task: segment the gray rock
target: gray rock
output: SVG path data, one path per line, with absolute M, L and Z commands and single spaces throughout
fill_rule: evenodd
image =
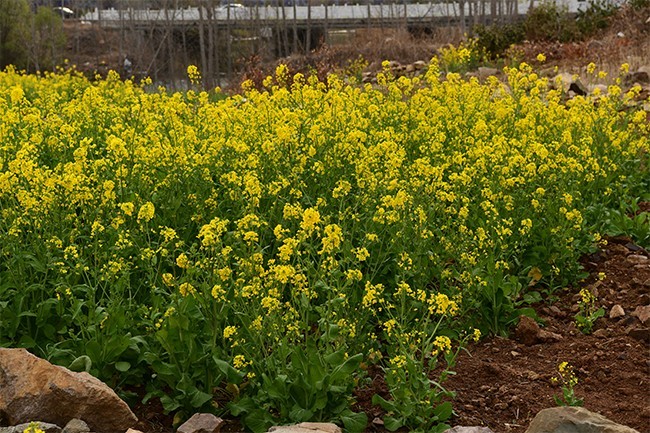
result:
M 137 422 L 137 418 L 123 401 L 104 383 L 85 372 L 76 373 L 62 367 L 56 366 L 31 354 L 24 349 L 12 349 L 0 348 L 0 411 L 8 423 L 14 425 L 35 420 L 39 420 L 60 425 L 64 425 L 73 418 L 83 419 L 95 433 L 122 433 Z
M 625 312 L 621 305 L 617 304 L 610 309 L 609 316 L 612 319 L 621 317 L 625 315 Z
M 624 77 L 624 81 L 626 85 L 631 85 L 635 83 L 650 83 L 650 78 L 649 74 L 645 71 L 638 71 L 630 73 Z
M 588 91 L 587 87 L 583 84 L 578 76 L 567 72 L 564 72 L 557 75 L 553 78 L 552 83 L 558 90 L 561 89 L 566 93 L 570 93 L 568 92 L 571 91 L 578 95 L 586 95 Z
M 593 94 L 597 88 L 601 95 L 605 96 L 608 92 L 608 86 L 603 84 L 592 84 L 588 86 L 588 88 L 589 94 Z
M 631 316 L 635 316 L 636 317 L 640 320 L 642 324 L 645 324 L 650 318 L 650 305 L 645 305 L 647 306 L 637 306 L 633 312 L 632 311 Z
M 196 413 L 176 430 L 179 433 L 218 433 L 224 421 L 212 414 L 204 413 Z
M 46 433 L 61 433 L 61 429 L 58 425 L 50 423 L 38 421 L 35 421 L 36 424 L 38 424 L 38 428 L 42 430 Z M 22 433 L 29 427 L 30 423 L 23 423 L 13 427 L 15 433 Z
M 294 425 L 280 426 L 275 426 L 270 428 L 267 432 L 282 433 L 342 433 L 341 428 L 334 424 L 330 423 L 318 423 L 305 422 L 298 424 Z
M 486 67 L 479 67 L 477 73 L 478 71 L 478 78 L 482 80 L 484 80 L 491 76 L 495 76 L 498 74 L 498 70 L 496 68 Z
M 585 408 L 579 407 L 556 407 L 554 408 L 544 409 L 537 414 L 526 431 L 526 433 L 638 433 L 636 430 L 620 424 L 615 423 L 599 414 L 591 412 Z
M 494 433 L 490 428 L 482 426 L 456 426 L 454 427 L 445 431 L 445 433 Z
M 637 264 L 641 263 L 645 263 L 648 261 L 648 257 L 642 255 L 634 254 L 632 255 L 627 256 L 627 261 Z
M 546 342 L 547 343 L 561 340 L 563 338 L 561 335 L 541 329 L 534 319 L 527 316 L 520 316 L 519 323 L 515 331 L 516 340 L 528 346 L 535 344 Z
M 91 431 L 87 423 L 82 420 L 77 418 L 73 418 L 67 423 L 63 429 L 63 433 L 88 433 Z

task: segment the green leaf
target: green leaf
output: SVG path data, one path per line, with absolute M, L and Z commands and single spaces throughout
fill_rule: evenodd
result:
M 363 358 L 363 355 L 360 353 L 349 358 L 341 365 L 333 371 L 331 375 L 331 379 L 332 383 L 334 383 L 347 378 L 354 372 L 358 369 L 359 365 Z
M 437 405 L 435 409 L 434 410 L 434 414 L 437 418 L 437 420 L 442 421 L 444 421 L 448 419 L 452 414 L 453 410 L 451 402 L 444 402 L 438 405 Z
M 19 347 L 29 349 L 35 347 L 37 345 L 35 340 L 31 337 L 27 335 L 23 335 L 20 339 L 18 345 Z
M 386 400 L 376 393 L 372 398 L 372 404 L 374 405 L 378 405 L 383 409 L 387 411 L 392 411 L 396 408 L 395 407 L 394 403 Z
M 345 348 L 340 350 L 332 353 L 324 357 L 325 361 L 329 364 L 334 367 L 343 364 L 345 360 Z
M 288 395 L 287 386 L 287 375 L 278 375 L 272 382 L 268 379 L 264 380 L 264 388 L 270 397 L 275 399 L 282 400 L 286 399 Z
M 289 416 L 292 421 L 299 422 L 303 422 L 310 421 L 313 416 L 313 412 L 307 409 L 298 406 L 294 406 L 290 412 Z
M 130 335 L 124 335 L 120 336 L 115 336 L 110 339 L 107 343 L 104 348 L 105 360 L 109 362 L 117 358 L 128 349 L 131 343 L 130 339 Z
M 93 362 L 98 363 L 102 360 L 102 349 L 100 345 L 97 341 L 89 341 L 85 347 L 85 352 L 90 358 Z
M 350 433 L 359 433 L 364 431 L 366 427 L 368 422 L 368 418 L 366 414 L 362 412 L 361 413 L 357 413 L 350 411 L 348 411 L 345 416 L 341 416 L 341 420 L 343 423 L 346 431 Z
M 313 389 L 305 381 L 301 374 L 289 387 L 289 395 L 300 407 L 306 408 L 310 406 L 309 402 L 312 395 Z
M 160 397 L 160 399 L 161 403 L 166 414 L 170 412 L 175 410 L 181 406 L 179 402 L 167 395 L 164 395 Z
M 200 408 L 206 403 L 212 399 L 213 395 L 201 391 L 197 389 L 195 389 L 189 393 L 191 397 L 190 404 L 195 408 Z
M 537 291 L 533 291 L 525 294 L 524 293 L 523 299 L 526 304 L 533 304 L 542 301 L 542 297 L 540 293 Z
M 385 428 L 390 431 L 395 431 L 402 427 L 404 425 L 402 419 L 394 418 L 396 417 L 387 416 L 383 418 Z
M 116 370 L 120 371 L 121 372 L 125 372 L 129 370 L 131 366 L 132 365 L 128 362 L 122 361 L 118 361 L 120 362 L 116 362 L 115 365 Z
M 235 402 L 228 403 L 228 408 L 230 412 L 233 416 L 237 417 L 243 414 L 251 412 L 257 409 L 258 406 L 251 397 L 245 397 Z
M 428 433 L 441 433 L 449 429 L 451 427 L 447 424 L 443 423 L 439 424 L 438 424 L 430 430 L 429 431 Z
M 37 314 L 31 311 L 27 310 L 28 311 L 23 311 L 18 314 L 17 317 L 37 317 Z
M 40 327 L 40 328 L 43 333 L 47 338 L 47 339 L 51 340 L 55 339 L 56 328 L 52 325 L 48 323 Z
M 218 369 L 223 373 L 229 383 L 240 384 L 244 378 L 245 374 L 237 370 L 225 361 L 219 359 L 215 356 L 213 356 L 213 360 Z
M 267 431 L 269 427 L 273 424 L 273 420 L 271 416 L 265 411 L 261 409 L 257 409 L 252 412 L 246 416 L 243 420 L 244 424 L 254 433 L 263 433 Z
M 159 361 L 155 361 L 151 363 L 153 369 L 157 374 L 163 378 L 175 377 L 176 373 L 176 370 L 173 365 Z
M 86 355 L 81 355 L 72 361 L 68 367 L 69 370 L 76 372 L 89 372 L 91 368 L 92 364 L 91 358 Z

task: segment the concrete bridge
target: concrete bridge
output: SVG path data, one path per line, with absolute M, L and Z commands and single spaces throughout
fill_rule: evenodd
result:
M 330 29 L 350 29 L 364 27 L 389 27 L 398 25 L 415 26 L 433 26 L 444 23 L 457 23 L 473 16 L 472 5 L 479 2 L 462 1 L 458 2 L 371 4 L 318 5 L 314 6 L 252 6 L 234 5 L 217 7 L 211 10 L 194 8 L 158 10 L 152 9 L 145 10 L 129 8 L 120 10 L 111 9 L 99 11 L 97 9 L 84 15 L 80 20 L 99 24 L 104 27 L 118 28 L 127 25 L 131 28 L 150 28 L 157 25 L 164 26 L 193 26 L 202 21 L 216 27 L 241 28 L 277 28 L 284 25 L 301 28 L 312 27 L 324 27 Z M 530 7 L 530 1 L 515 1 L 496 2 L 499 11 L 490 11 L 492 4 L 483 1 L 484 8 L 489 10 L 482 17 L 482 22 L 525 15 Z M 586 6 L 586 1 L 570 0 L 558 0 L 557 3 L 567 6 L 569 13 L 574 13 Z

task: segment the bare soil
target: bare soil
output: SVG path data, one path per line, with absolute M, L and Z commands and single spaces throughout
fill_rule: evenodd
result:
M 565 361 L 574 367 L 579 381 L 575 389 L 576 395 L 584 400 L 584 407 L 644 433 L 650 432 L 650 328 L 633 315 L 637 308 L 650 305 L 650 262 L 647 251 L 639 248 L 626 238 L 611 239 L 603 250 L 585 259 L 583 263 L 592 276 L 581 285 L 591 289 L 606 312 L 605 318 L 597 319 L 592 335 L 584 335 L 575 327 L 579 287 L 566 290 L 553 303 L 536 305 L 536 311 L 546 324 L 544 329 L 561 335 L 562 339 L 556 342 L 527 345 L 519 341 L 516 335 L 511 338 L 489 338 L 469 347 L 468 353 L 460 356 L 456 370 L 457 374 L 445 384 L 458 393 L 455 402 L 456 415 L 452 421 L 454 425 L 484 425 L 496 432 L 524 432 L 532 419 L 541 409 L 556 406 L 552 396 L 562 396 L 561 386 L 552 384 L 551 378 L 557 375 L 558 364 Z M 622 306 L 625 315 L 610 319 L 610 311 L 616 305 Z M 605 279 L 601 281 L 597 277 L 600 272 L 605 273 Z

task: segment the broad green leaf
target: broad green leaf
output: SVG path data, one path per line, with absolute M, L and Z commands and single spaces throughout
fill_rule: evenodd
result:
M 364 431 L 366 427 L 368 422 L 368 418 L 366 414 L 362 412 L 360 413 L 356 413 L 349 411 L 345 416 L 341 416 L 341 420 L 344 425 L 346 431 L 350 433 L 359 433 Z
M 437 420 L 442 421 L 444 421 L 448 419 L 452 414 L 453 410 L 451 402 L 445 402 L 438 404 L 434 410 L 434 414 L 437 418 Z
M 245 416 L 243 420 L 244 424 L 254 433 L 263 433 L 267 431 L 269 427 L 273 424 L 273 419 L 268 413 L 261 409 L 257 409 Z
M 360 353 L 349 358 L 341 365 L 333 371 L 331 375 L 331 380 L 333 384 L 341 380 L 347 379 L 354 372 L 358 369 L 359 365 L 363 358 L 363 355 Z
M 383 418 L 385 428 L 390 431 L 395 431 L 402 427 L 404 425 L 402 420 L 398 418 L 389 416 L 387 416 Z
M 290 412 L 289 416 L 292 421 L 299 422 L 305 422 L 310 420 L 313 416 L 313 412 L 307 409 L 298 406 L 294 406 Z
M 332 353 L 324 357 L 325 361 L 329 364 L 334 367 L 343 364 L 345 360 L 345 351 L 346 350 L 342 349 L 340 350 Z
M 86 355 L 81 355 L 71 362 L 68 369 L 75 372 L 89 372 L 91 368 L 92 364 L 91 358 Z
M 215 356 L 213 356 L 213 361 L 219 370 L 226 378 L 228 382 L 236 384 L 240 384 L 244 378 L 245 374 L 237 370 L 225 361 L 219 359 Z
M 129 370 L 131 366 L 132 365 L 128 362 L 122 361 L 118 361 L 120 362 L 116 362 L 115 365 L 116 370 L 120 371 L 121 372 L 125 372 Z
M 387 411 L 392 411 L 396 408 L 395 407 L 394 403 L 386 400 L 376 393 L 372 398 L 372 404 L 374 405 L 378 405 L 383 409 Z
M 231 414 L 237 417 L 243 414 L 249 413 L 258 408 L 258 406 L 252 398 L 248 397 L 244 397 L 237 401 L 228 403 L 228 408 Z
M 199 390 L 195 388 L 192 392 L 189 393 L 191 397 L 190 403 L 193 407 L 197 409 L 202 407 L 206 403 L 212 399 L 212 394 L 206 393 Z
M 181 406 L 179 402 L 167 395 L 164 395 L 160 397 L 160 401 L 162 405 L 165 412 L 168 413 L 177 409 Z

